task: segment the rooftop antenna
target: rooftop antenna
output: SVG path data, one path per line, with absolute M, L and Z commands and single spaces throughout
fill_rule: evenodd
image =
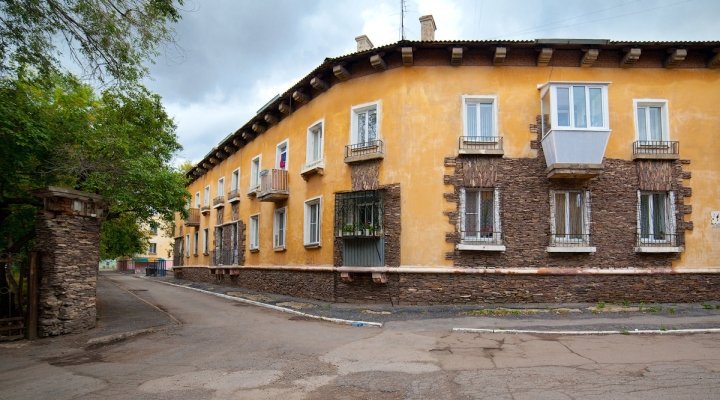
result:
M 405 36 L 404 21 L 405 13 L 407 11 L 406 4 L 405 0 L 400 0 L 401 14 L 401 40 L 403 40 L 404 41 L 406 37 Z

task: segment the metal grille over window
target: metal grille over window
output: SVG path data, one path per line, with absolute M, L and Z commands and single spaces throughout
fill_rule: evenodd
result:
M 342 193 L 337 193 L 335 199 L 336 225 L 335 229 L 337 237 L 380 237 L 383 233 L 383 220 L 382 222 L 383 209 L 382 192 L 378 190 L 372 191 L 361 191 Z

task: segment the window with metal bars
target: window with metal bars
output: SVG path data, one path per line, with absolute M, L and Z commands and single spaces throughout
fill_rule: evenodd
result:
M 337 193 L 335 199 L 335 211 L 336 235 L 339 237 L 348 237 L 381 236 L 383 229 L 383 205 L 382 192 L 378 190 L 373 190 L 369 191 L 360 191 L 341 193 Z

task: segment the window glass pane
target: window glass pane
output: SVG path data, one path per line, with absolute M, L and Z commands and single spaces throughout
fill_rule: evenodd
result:
M 640 199 L 640 233 L 642 238 L 648 238 L 650 231 L 650 203 L 648 194 L 641 194 Z
M 602 98 L 602 88 L 589 88 L 590 114 L 590 121 L 591 127 L 603 127 L 604 125 L 603 109 Z
M 563 126 L 565 127 L 570 126 L 569 115 L 569 89 L 564 87 L 559 87 L 556 89 L 557 97 L 557 122 L 558 126 Z
M 580 192 L 570 192 L 568 197 L 569 203 L 569 232 L 571 238 L 582 239 L 584 221 L 583 212 L 583 194 Z
M 587 127 L 586 107 L 585 86 L 573 86 L 573 109 L 574 123 L 575 127 L 582 128 Z
M 474 137 L 478 136 L 477 123 L 477 109 L 478 103 L 466 103 L 467 129 L 467 136 Z
M 657 141 L 663 140 L 662 130 L 661 113 L 661 107 L 648 107 L 649 116 L 650 140 Z
M 637 110 L 638 135 L 640 140 L 648 140 L 647 132 L 646 107 L 638 107 Z
M 476 237 L 478 234 L 477 218 L 478 214 L 478 192 L 474 191 L 467 191 L 465 198 L 465 230 L 466 236 Z
M 486 238 L 492 238 L 494 230 L 494 206 L 493 191 L 482 191 L 480 201 L 481 207 L 480 221 L 479 219 L 481 237 Z
M 480 136 L 487 137 L 493 136 L 493 123 L 492 110 L 493 106 L 492 103 L 479 103 L 480 109 Z
M 665 198 L 664 194 L 659 193 L 655 193 L 652 197 L 653 221 L 652 220 L 653 230 L 653 235 L 655 240 L 665 240 L 664 234 L 668 232 L 666 231 L 665 210 Z
M 368 128 L 367 141 L 373 141 L 377 139 L 377 113 L 376 109 L 368 110 Z
M 366 134 L 367 118 L 367 114 L 366 112 L 362 112 L 358 114 L 357 113 L 358 133 L 357 142 L 360 143 L 365 143 L 366 141 Z
M 555 231 L 556 235 L 565 235 L 566 233 L 565 225 L 566 215 L 566 193 L 555 193 Z

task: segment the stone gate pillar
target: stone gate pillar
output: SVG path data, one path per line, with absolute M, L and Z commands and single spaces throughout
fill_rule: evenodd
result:
M 82 332 L 96 326 L 96 290 L 99 259 L 99 248 L 101 219 L 104 213 L 104 206 L 101 196 L 69 189 L 52 187 L 35 192 L 43 201 L 43 208 L 38 216 L 36 224 L 36 239 L 40 257 L 39 311 L 38 324 L 38 336 L 43 337 Z

